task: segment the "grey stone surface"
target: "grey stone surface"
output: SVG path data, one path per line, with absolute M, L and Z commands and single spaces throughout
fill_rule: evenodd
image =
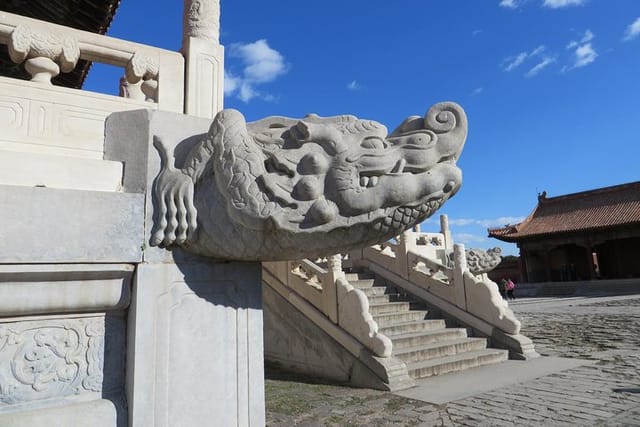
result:
M 129 264 L 22 264 L 20 265 L 0 265 L 0 316 L 10 316 L 65 313 L 96 312 L 125 309 L 129 305 L 131 282 L 134 266 Z
M 121 427 L 126 426 L 126 423 L 118 423 L 117 406 L 111 401 L 103 399 L 93 401 L 79 403 L 75 403 L 62 407 L 54 407 L 41 410 L 35 410 L 16 413 L 0 414 L 0 426 L 6 427 L 112 427 L 117 425 Z
M 130 420 L 130 425 L 158 427 L 226 425 L 264 425 L 264 399 L 262 302 L 260 280 L 260 265 L 256 263 L 199 263 L 157 264 L 142 263 L 137 269 L 128 327 L 127 368 L 127 391 Z
M 467 124 L 464 112 L 457 104 L 447 102 L 434 105 L 423 117 L 411 116 L 389 135 L 382 124 L 349 116 L 322 118 L 312 115 L 299 120 L 273 116 L 248 125 L 236 110 L 224 110 L 217 115 L 206 136 L 196 136 L 196 145 L 154 130 L 154 143 L 162 158 L 162 168 L 154 183 L 155 214 L 151 244 L 165 247 L 180 246 L 191 253 L 219 259 L 252 260 L 280 260 L 337 253 L 386 240 L 428 217 L 459 189 L 462 174 L 455 164 L 466 140 Z M 181 128 L 181 121 L 177 116 L 172 122 L 172 128 Z M 186 150 L 184 142 L 189 146 L 186 159 L 179 159 Z
M 0 206 L 11 207 L 0 210 L 0 263 L 70 263 L 74 262 L 101 263 L 107 262 L 122 263 L 140 262 L 142 258 L 142 253 L 144 222 L 144 197 L 140 194 L 4 186 L 0 185 Z

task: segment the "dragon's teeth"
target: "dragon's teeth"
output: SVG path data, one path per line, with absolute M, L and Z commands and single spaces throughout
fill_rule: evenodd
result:
M 367 187 L 369 183 L 369 177 L 363 176 L 361 176 L 360 179 L 360 185 L 363 187 Z
M 379 180 L 379 177 L 377 176 L 372 176 L 369 181 L 369 187 L 373 187 L 377 185 Z

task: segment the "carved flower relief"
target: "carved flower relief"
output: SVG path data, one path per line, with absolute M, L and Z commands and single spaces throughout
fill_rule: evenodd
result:
M 80 57 L 80 49 L 77 40 L 71 36 L 58 32 L 51 31 L 45 28 L 34 28 L 24 25 L 18 25 L 11 33 L 8 48 L 10 57 L 15 63 L 20 63 L 27 59 L 43 57 L 51 60 L 58 64 L 62 72 L 69 72 L 75 68 L 76 64 Z
M 20 322 L 12 324 L 11 328 L 6 326 L 0 327 L 0 405 L 17 403 L 76 394 L 84 389 L 90 391 L 100 391 L 102 383 L 102 372 L 104 349 L 104 319 L 74 319 L 63 321 Z

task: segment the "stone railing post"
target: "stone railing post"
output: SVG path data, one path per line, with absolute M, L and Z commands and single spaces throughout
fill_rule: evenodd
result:
M 186 61 L 185 113 L 199 117 L 212 118 L 223 108 L 224 82 L 224 49 L 219 43 L 220 0 L 184 0 L 183 41 L 182 52 Z
M 395 252 L 397 273 L 403 278 L 408 280 L 410 268 L 408 260 L 408 255 L 409 251 L 416 251 L 416 234 L 407 230 L 402 233 L 398 238 L 398 245 Z
M 338 305 L 336 279 L 345 278 L 345 275 L 342 269 L 342 257 L 339 253 L 328 257 L 328 271 L 323 279 L 322 288 L 323 308 L 325 313 L 334 323 L 338 323 Z
M 454 258 L 454 265 L 453 278 L 455 298 L 455 304 L 464 310 L 466 310 L 466 296 L 464 278 L 464 273 L 467 269 L 466 254 L 464 244 L 455 244 L 453 248 Z
M 453 243 L 451 233 L 449 228 L 448 217 L 445 213 L 440 216 L 440 224 L 441 232 L 444 237 L 444 244 L 447 254 L 451 253 L 453 249 Z

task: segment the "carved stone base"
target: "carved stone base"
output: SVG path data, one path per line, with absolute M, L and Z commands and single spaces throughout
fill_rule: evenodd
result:
M 174 264 L 142 264 L 138 267 L 129 321 L 128 372 L 127 385 L 130 425 L 163 427 L 220 425 L 225 426 L 261 426 L 265 423 L 262 324 L 261 268 L 259 263 L 203 263 Z

